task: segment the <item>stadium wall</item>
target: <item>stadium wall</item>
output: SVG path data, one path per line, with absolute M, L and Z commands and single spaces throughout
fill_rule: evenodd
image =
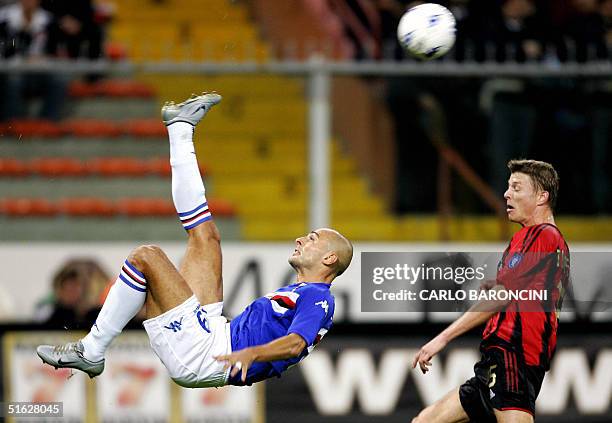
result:
M 36 303 L 51 291 L 51 280 L 55 272 L 70 259 L 87 258 L 94 260 L 114 279 L 123 261 L 134 247 L 135 243 L 4 243 L 0 244 L 0 265 L 3 270 L 0 281 L 0 295 L 6 297 L 2 303 L 11 308 L 10 312 L 2 314 L 12 316 L 11 321 L 26 322 L 32 319 Z M 294 281 L 294 273 L 286 260 L 294 248 L 293 242 L 281 243 L 223 243 L 223 272 L 225 299 L 225 313 L 231 317 L 241 312 L 244 306 L 254 299 Z M 398 308 L 402 312 L 361 312 L 361 252 L 439 252 L 464 251 L 502 253 L 506 244 L 464 243 L 356 243 L 353 262 L 347 271 L 334 282 L 332 291 L 336 298 L 335 322 L 358 323 L 448 321 L 456 318 L 457 314 L 445 313 L 406 312 L 404 308 Z M 610 273 L 608 255 L 602 253 L 612 251 L 612 244 L 571 244 L 571 253 L 596 253 L 586 269 L 582 266 L 580 277 L 576 278 L 583 298 L 588 300 L 581 311 L 580 318 L 601 321 L 612 321 L 612 310 L 596 312 L 588 307 L 599 297 L 612 298 L 612 293 L 604 276 Z M 163 243 L 159 244 L 175 264 L 179 264 L 185 247 L 183 243 Z M 573 319 L 573 314 L 561 318 Z M 578 266 L 574 265 L 572 271 L 576 271 Z M 592 282 L 586 285 L 585 280 Z

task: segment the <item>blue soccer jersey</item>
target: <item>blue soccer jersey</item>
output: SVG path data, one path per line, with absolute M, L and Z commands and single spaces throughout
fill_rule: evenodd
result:
M 252 303 L 230 323 L 232 351 L 236 351 L 249 347 L 265 344 L 274 340 L 292 333 L 300 335 L 305 341 L 307 346 L 298 357 L 270 362 L 254 362 L 248 370 L 246 381 L 247 385 L 278 375 L 307 356 L 326 333 L 332 325 L 332 319 L 334 311 L 334 298 L 330 291 L 330 285 L 325 283 L 296 283 L 279 289 L 258 299 Z M 236 385 L 245 385 L 241 380 L 241 372 L 230 378 L 227 384 Z

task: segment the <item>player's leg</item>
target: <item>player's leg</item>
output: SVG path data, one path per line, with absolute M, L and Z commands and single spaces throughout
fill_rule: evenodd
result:
M 222 301 L 223 295 L 222 288 L 220 235 L 209 210 L 205 194 L 205 189 L 199 169 L 193 142 L 193 133 L 197 124 L 214 105 L 219 103 L 221 97 L 215 93 L 194 97 L 179 105 L 169 104 L 162 109 L 163 119 L 168 128 L 170 147 L 170 160 L 172 171 L 172 196 L 179 217 L 188 235 L 188 241 L 185 255 L 180 266 L 180 272 L 196 296 L 200 304 L 208 304 Z
M 37 352 L 43 361 L 56 367 L 68 367 L 85 371 L 92 377 L 101 373 L 104 368 L 104 355 L 114 338 L 118 336 L 126 325 L 147 302 L 147 317 L 153 317 L 172 309 L 181 304 L 194 294 L 177 270 L 160 248 L 155 246 L 142 246 L 135 249 L 125 261 L 116 282 L 112 286 L 95 323 L 88 334 L 80 341 L 57 346 L 44 345 L 37 348 Z
M 532 415 L 525 411 L 517 410 L 505 410 L 503 411 L 495 409 L 494 412 L 498 423 L 533 423 L 534 419 Z
M 459 389 L 457 388 L 451 391 L 438 401 L 421 411 L 418 416 L 413 419 L 411 423 L 455 423 L 468 422 L 469 419 L 461 404 L 459 396 Z

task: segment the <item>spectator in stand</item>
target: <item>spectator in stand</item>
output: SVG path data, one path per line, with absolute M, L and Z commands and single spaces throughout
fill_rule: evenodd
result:
M 54 55 L 67 56 L 71 58 L 78 58 L 85 57 L 92 60 L 102 58 L 102 30 L 95 18 L 95 10 L 91 0 L 42 0 L 42 7 L 51 13 L 53 17 L 49 32 L 48 52 Z
M 510 61 L 522 62 L 539 59 L 542 55 L 546 31 L 548 27 L 547 21 L 540 15 L 533 0 L 503 0 L 499 2 L 492 2 L 488 0 L 486 5 L 481 2 L 475 2 L 474 7 L 479 9 L 476 13 L 477 19 L 476 28 L 479 28 L 471 35 L 476 51 L 476 61 L 483 61 L 494 60 L 499 62 Z
M 600 3 L 605 3 L 598 0 L 574 0 L 571 2 L 572 12 L 564 23 L 562 28 L 565 36 L 565 54 L 567 59 L 582 62 L 605 59 L 608 57 L 608 50 L 606 44 L 606 28 L 605 19 L 602 13 L 606 10 L 605 4 L 600 7 Z
M 609 56 L 612 49 L 612 0 L 603 0 L 600 5 L 600 13 L 602 17 L 604 24 L 605 37 L 605 41 L 608 53 Z
M 20 0 L 19 2 L 0 8 L 0 56 L 6 59 L 28 62 L 35 62 L 43 59 L 46 46 L 49 26 L 51 22 L 51 15 L 39 7 L 39 0 Z M 3 95 L 0 101 L 0 120 L 25 117 L 27 113 L 25 100 L 33 96 L 42 96 L 43 101 L 38 116 L 43 119 L 58 120 L 61 115 L 61 109 L 65 99 L 67 82 L 59 75 L 51 73 L 35 74 L 23 73 L 0 74 L 0 91 Z
M 36 319 L 49 328 L 60 329 L 74 329 L 91 327 L 99 310 L 99 298 L 110 278 L 96 262 L 88 259 L 76 259 L 67 261 L 54 276 L 52 283 L 53 292 L 49 297 L 41 301 L 37 306 Z

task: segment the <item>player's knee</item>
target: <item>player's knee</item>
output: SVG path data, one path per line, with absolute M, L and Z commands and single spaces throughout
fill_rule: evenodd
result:
M 143 271 L 146 269 L 158 259 L 163 253 L 160 247 L 155 245 L 142 245 L 133 250 L 129 256 L 128 261 L 134 265 L 140 270 Z

